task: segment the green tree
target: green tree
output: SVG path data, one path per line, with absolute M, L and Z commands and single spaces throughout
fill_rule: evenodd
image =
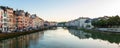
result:
M 116 27 L 120 26 L 120 18 L 117 14 L 116 16 L 114 16 L 107 18 L 99 18 L 98 20 L 94 20 L 92 21 L 92 25 L 96 27 Z

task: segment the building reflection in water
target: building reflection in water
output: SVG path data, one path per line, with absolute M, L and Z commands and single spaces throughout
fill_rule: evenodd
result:
M 17 37 L 4 40 L 0 40 L 0 48 L 29 48 L 31 44 L 32 45 L 36 45 L 39 44 L 38 40 L 42 39 L 44 35 L 44 32 L 36 32 L 38 33 L 27 34 L 29 35 L 24 35 Z M 80 39 L 89 39 L 89 38 L 94 40 L 98 40 L 107 41 L 110 43 L 114 43 L 118 45 L 120 45 L 120 34 L 108 33 L 94 32 L 86 32 L 79 30 L 71 29 L 67 29 L 69 30 L 69 34 L 70 33 L 75 36 L 76 36 Z
M 95 40 L 95 39 L 99 39 L 105 41 L 107 41 L 111 43 L 115 43 L 119 45 L 120 43 L 120 34 L 116 33 L 109 33 L 95 32 L 86 32 L 78 30 L 72 29 L 68 29 L 70 33 L 80 38 L 81 39 L 87 39 L 91 38 Z
M 74 35 L 80 38 L 81 39 L 86 39 L 90 37 L 91 35 L 92 34 L 88 33 L 78 30 L 73 29 L 69 29 L 69 32 Z
M 36 44 L 38 39 L 41 38 L 44 33 L 45 32 L 37 32 L 39 33 L 35 33 L 21 36 L 15 38 L 3 40 L 0 41 L 0 48 L 28 48 L 31 42 L 34 44 Z M 34 42 L 33 43 L 33 41 L 34 41 Z M 36 42 L 35 43 L 35 41 L 36 41 Z

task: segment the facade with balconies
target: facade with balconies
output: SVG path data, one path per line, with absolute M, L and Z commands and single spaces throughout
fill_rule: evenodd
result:
M 37 16 L 35 15 L 37 14 L 30 15 L 30 13 L 26 12 L 23 11 L 25 10 L 14 10 L 11 8 L 3 6 L 0 6 L 0 30 L 3 32 L 12 32 L 16 31 L 14 32 L 19 31 L 25 31 L 23 30 L 28 31 L 31 29 L 37 29 L 45 27 L 44 26 L 44 20 L 40 18 Z
M 2 11 L 1 13 L 3 14 L 1 14 L 2 18 L 2 32 L 8 32 L 9 28 L 8 30 L 9 27 L 8 24 L 9 23 L 8 18 L 9 20 L 8 15 L 8 11 L 7 13 L 8 7 L 0 6 L 0 7 Z
M 4 15 L 4 11 L 0 8 L 0 30 L 2 30 L 2 19 L 3 17 L 2 16 Z
M 31 19 L 33 20 L 29 22 L 33 24 L 30 24 L 31 27 L 35 29 L 43 28 L 44 26 L 44 20 L 40 18 L 35 14 L 33 14 L 29 17 L 31 18 L 30 21 Z
M 18 30 L 22 31 L 24 28 L 24 20 L 25 12 L 22 10 L 16 10 L 14 14 L 15 14 L 16 18 L 16 30 Z

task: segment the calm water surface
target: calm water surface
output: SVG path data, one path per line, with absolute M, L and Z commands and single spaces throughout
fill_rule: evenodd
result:
M 50 30 L 42 31 L 40 32 L 27 35 L 25 35 L 18 37 L 9 39 L 3 40 L 0 41 L 0 48 L 120 48 L 120 35 L 118 34 L 103 33 L 89 32 L 84 32 L 79 30 L 71 29 L 67 29 L 59 28 L 55 30 Z

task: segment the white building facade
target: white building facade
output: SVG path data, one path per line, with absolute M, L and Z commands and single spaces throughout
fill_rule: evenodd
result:
M 91 19 L 86 17 L 80 17 L 80 18 L 70 21 L 66 23 L 66 26 L 71 27 L 83 28 L 92 29 L 93 27 L 91 23 Z
M 1 14 L 0 12 L 2 26 L 1 29 L 2 27 L 1 31 L 3 32 L 7 32 L 8 30 L 8 21 L 7 12 L 3 10 L 6 10 L 4 9 L 0 9 Z
M 79 27 L 81 28 L 85 28 L 89 29 L 93 28 L 91 21 L 91 19 L 86 17 L 80 17 L 79 20 Z

